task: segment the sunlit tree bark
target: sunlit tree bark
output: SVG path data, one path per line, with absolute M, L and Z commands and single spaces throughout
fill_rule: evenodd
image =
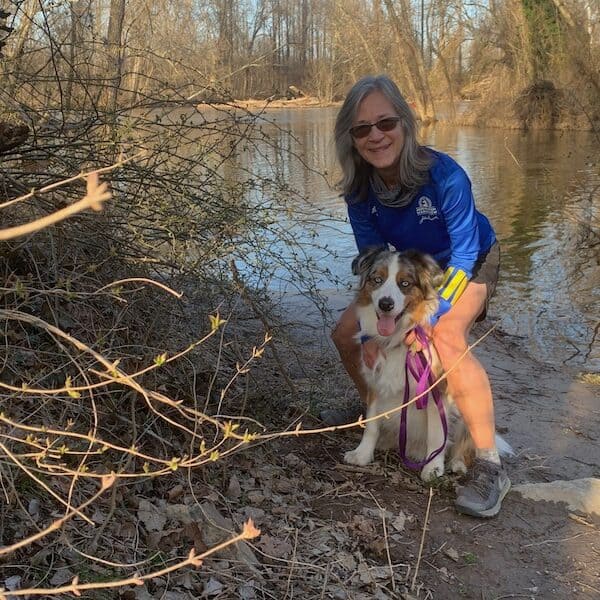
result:
M 405 78 L 409 91 L 409 97 L 414 103 L 419 114 L 424 121 L 435 120 L 435 109 L 427 72 L 420 49 L 411 25 L 412 21 L 408 0 L 399 0 L 396 4 L 391 0 L 384 0 L 395 34 L 405 60 L 401 64 L 405 74 Z
M 122 42 L 123 28 L 125 16 L 125 0 L 111 0 L 107 36 L 107 76 L 106 107 L 110 113 L 116 111 L 119 88 L 121 84 L 123 59 L 124 59 Z

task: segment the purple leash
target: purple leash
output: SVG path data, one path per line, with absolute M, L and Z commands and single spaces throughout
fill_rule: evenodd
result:
M 419 470 L 429 463 L 443 451 L 447 443 L 448 431 L 447 421 L 441 393 L 437 385 L 427 394 L 423 393 L 433 384 L 434 379 L 431 369 L 432 358 L 428 339 L 423 329 L 417 325 L 414 329 L 416 339 L 427 352 L 427 358 L 422 351 L 417 353 L 407 352 L 405 364 L 405 386 L 399 433 L 399 455 L 404 464 L 410 469 Z M 407 434 L 407 409 L 406 405 L 410 399 L 409 372 L 417 383 L 416 390 L 416 396 L 423 394 L 415 403 L 417 409 L 422 410 L 427 408 L 428 396 L 430 392 L 439 413 L 444 435 L 444 442 L 438 449 L 434 451 L 424 460 L 415 462 L 408 458 L 406 454 Z

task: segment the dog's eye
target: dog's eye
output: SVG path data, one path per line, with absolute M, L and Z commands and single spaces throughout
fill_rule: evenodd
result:
M 411 285 L 409 281 L 405 280 L 403 280 L 399 282 L 399 287 L 404 288 L 406 288 L 410 286 Z
M 376 285 L 381 285 L 383 282 L 384 281 L 382 277 L 378 276 L 374 276 L 371 278 L 371 282 Z

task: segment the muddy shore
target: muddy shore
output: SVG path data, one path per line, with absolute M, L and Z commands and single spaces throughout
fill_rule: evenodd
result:
M 410 597 L 442 599 L 469 598 L 485 599 L 516 598 L 597 598 L 599 593 L 600 555 L 600 514 L 586 513 L 562 503 L 532 501 L 511 490 L 497 519 L 479 520 L 457 514 L 452 505 L 454 477 L 447 477 L 434 488 L 427 524 L 425 520 L 429 491 L 414 474 L 402 467 L 394 453 L 378 455 L 375 463 L 362 469 L 342 465 L 343 452 L 357 445 L 361 430 L 335 432 L 264 448 L 265 458 L 274 467 L 289 471 L 289 461 L 302 464 L 302 480 L 295 483 L 302 492 L 301 499 L 296 498 L 294 511 L 304 516 L 296 532 L 295 557 L 299 557 L 312 547 L 310 522 L 316 523 L 340 541 L 339 553 L 348 552 L 349 543 L 356 570 L 345 573 L 347 583 L 331 598 L 385 598 Z M 517 452 L 506 464 L 513 485 L 600 477 L 600 386 L 581 379 L 579 372 L 539 362 L 526 352 L 527 342 L 495 330 L 474 349 L 488 370 L 494 390 L 498 429 Z M 354 402 L 354 390 L 341 370 L 328 336 L 328 325 L 314 326 L 318 319 L 306 306 L 291 325 L 304 350 L 303 372 L 291 373 L 297 380 L 309 383 L 313 376 L 327 382 L 327 398 L 311 398 L 307 405 L 301 401 L 285 412 L 313 412 L 327 405 Z M 314 567 L 335 568 L 340 560 L 334 552 L 311 558 Z M 347 298 L 335 295 L 328 300 L 333 316 L 345 305 Z M 482 336 L 493 324 L 493 320 L 478 325 L 474 336 Z M 420 541 L 426 527 L 418 574 L 413 584 Z M 306 364 L 314 364 L 314 373 L 306 373 Z M 362 568 L 355 549 L 365 561 Z M 270 537 L 281 539 L 274 530 Z M 323 491 L 334 482 L 332 490 Z

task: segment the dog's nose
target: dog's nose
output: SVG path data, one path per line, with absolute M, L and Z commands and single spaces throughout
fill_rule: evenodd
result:
M 384 297 L 379 300 L 379 307 L 382 311 L 387 312 L 391 311 L 394 307 L 394 301 L 390 298 L 388 297 Z

